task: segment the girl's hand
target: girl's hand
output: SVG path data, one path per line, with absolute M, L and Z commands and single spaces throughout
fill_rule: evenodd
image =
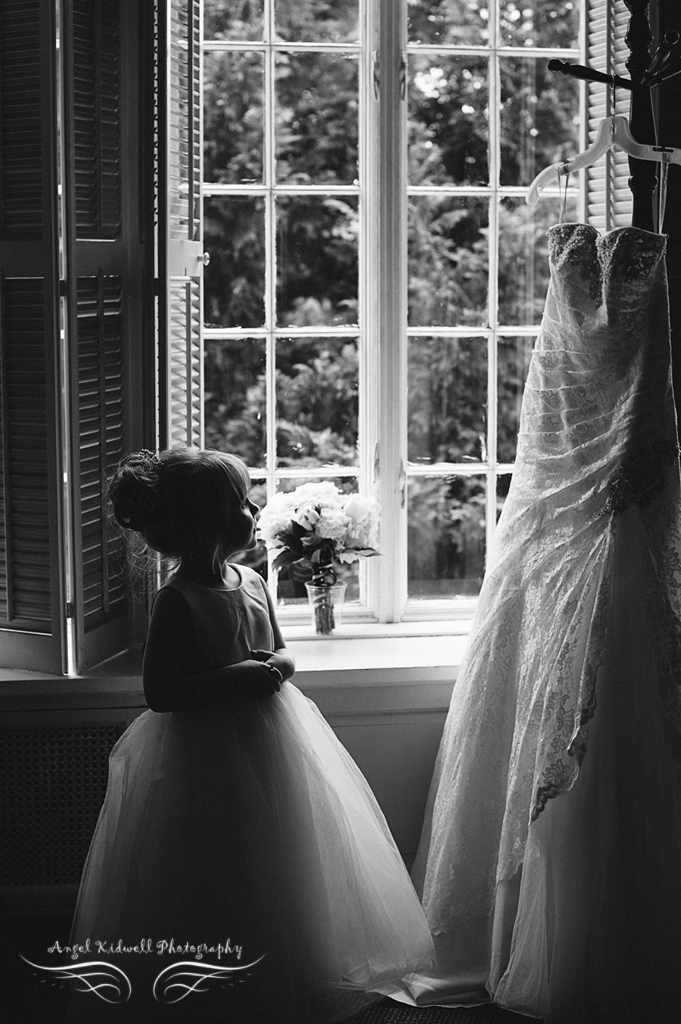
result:
M 243 695 L 258 698 L 271 696 L 280 690 L 283 680 L 282 672 L 273 664 L 254 657 L 241 663 L 240 668 L 240 690 Z
M 282 682 L 290 678 L 293 674 L 295 670 L 295 666 L 291 658 L 285 650 L 281 653 L 276 651 L 258 650 L 254 650 L 249 653 L 252 658 L 276 668 L 282 677 Z

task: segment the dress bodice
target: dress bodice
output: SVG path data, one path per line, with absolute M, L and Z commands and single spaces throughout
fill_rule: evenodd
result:
M 593 498 L 593 513 L 605 503 L 599 491 L 615 480 L 623 463 L 666 464 L 676 451 L 676 429 L 671 395 L 668 297 L 665 260 L 666 237 L 633 227 L 618 228 L 602 236 L 590 224 L 570 223 L 553 226 L 547 231 L 551 276 L 542 326 L 528 372 L 518 442 L 518 464 L 529 464 L 523 480 L 528 503 L 534 506 L 541 495 L 545 505 L 547 488 L 563 490 L 569 485 Z
M 239 564 L 236 568 L 242 583 L 236 588 L 210 588 L 175 574 L 165 585 L 179 591 L 183 596 L 190 610 L 192 635 L 187 642 L 193 641 L 192 662 L 201 670 L 237 663 L 248 658 L 251 650 L 273 650 L 276 645 L 264 581 L 254 570 Z
M 601 236 L 591 224 L 567 223 L 553 226 L 548 230 L 548 243 L 553 289 L 562 299 L 589 316 L 600 310 L 600 319 L 612 324 L 639 317 L 646 309 L 658 288 L 664 288 L 664 258 L 667 237 L 634 227 L 620 227 Z

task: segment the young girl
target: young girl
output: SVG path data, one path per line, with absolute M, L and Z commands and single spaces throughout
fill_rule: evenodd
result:
M 177 568 L 154 600 L 143 664 L 144 693 L 150 709 L 137 718 L 112 749 L 107 792 L 83 874 L 72 932 L 70 967 L 88 977 L 75 982 L 68 1020 L 156 1021 L 217 1020 L 313 1024 L 347 1018 L 390 982 L 432 963 L 432 944 L 422 910 L 383 816 L 366 781 L 313 704 L 289 682 L 295 669 L 277 624 L 270 595 L 259 574 L 228 559 L 255 546 L 258 506 L 248 498 L 249 476 L 240 459 L 217 451 L 173 448 L 157 457 L 144 450 L 123 459 L 109 486 L 115 518 L 125 528 L 139 533 L 148 547 L 176 561 Z

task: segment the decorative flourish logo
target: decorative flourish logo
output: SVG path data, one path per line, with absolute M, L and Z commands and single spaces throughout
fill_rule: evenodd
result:
M 89 961 L 67 967 L 61 966 L 46 966 L 34 964 L 22 955 L 22 959 L 37 971 L 47 972 L 48 976 L 60 981 L 65 980 L 73 980 L 83 983 L 83 987 L 75 989 L 83 993 L 92 992 L 108 1003 L 115 1004 L 126 1002 L 130 997 L 132 989 L 127 975 L 117 966 L 101 961 Z
M 153 986 L 153 995 L 160 1003 L 176 1003 L 187 997 L 190 993 L 209 991 L 204 987 L 200 987 L 202 982 L 231 980 L 237 974 L 248 970 L 263 959 L 264 955 L 251 963 L 232 967 L 216 965 L 195 961 L 181 961 L 167 967 L 158 974 Z

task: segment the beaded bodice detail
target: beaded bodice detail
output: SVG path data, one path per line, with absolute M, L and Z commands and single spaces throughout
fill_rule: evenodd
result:
M 550 261 L 555 272 L 565 272 L 565 268 L 573 268 L 578 274 L 591 301 L 597 306 L 610 297 L 608 286 L 614 284 L 632 286 L 629 291 L 629 299 L 633 298 L 639 287 L 645 287 L 647 279 L 656 269 L 666 250 L 666 237 L 636 228 L 620 228 L 601 236 L 591 225 L 571 223 L 553 226 L 548 233 L 548 245 Z M 614 309 L 615 314 L 621 311 Z
M 427 812 L 433 854 L 426 865 L 419 851 L 414 874 L 433 931 L 448 931 L 456 919 L 483 915 L 493 906 L 495 886 L 515 873 L 523 860 L 528 831 L 549 803 L 573 787 L 587 750 L 590 722 L 598 712 L 597 685 L 613 602 L 611 583 L 615 546 L 622 530 L 633 532 L 644 546 L 647 575 L 636 580 L 644 599 L 668 709 L 668 724 L 681 759 L 681 544 L 678 442 L 671 379 L 671 355 L 664 236 L 633 228 L 616 229 L 603 236 L 585 224 L 562 224 L 548 230 L 551 282 L 524 392 L 515 470 L 490 551 L 467 653 L 455 684 Z M 456 886 L 454 864 L 472 864 L 465 892 Z M 485 797 L 480 804 L 467 798 L 471 785 Z M 477 853 L 488 848 L 499 850 L 495 858 Z

